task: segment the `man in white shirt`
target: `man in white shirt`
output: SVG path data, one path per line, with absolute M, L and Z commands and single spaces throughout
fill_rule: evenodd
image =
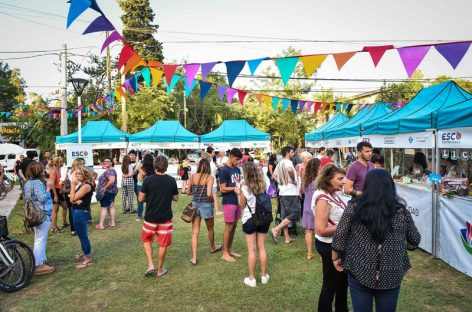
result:
M 293 222 L 297 222 L 300 218 L 301 207 L 299 195 L 300 187 L 300 182 L 295 169 L 291 160 L 294 155 L 294 149 L 290 146 L 286 146 L 281 150 L 283 159 L 278 164 L 273 175 L 274 179 L 278 182 L 279 190 L 279 197 L 281 209 L 281 214 L 282 222 L 277 226 L 271 229 L 271 232 L 274 243 L 278 243 L 277 238 L 281 230 L 283 230 L 286 245 L 294 241 L 289 235 L 288 230 L 288 225 Z

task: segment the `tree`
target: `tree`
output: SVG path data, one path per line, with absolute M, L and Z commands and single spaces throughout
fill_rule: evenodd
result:
M 164 59 L 162 51 L 162 44 L 153 37 L 159 26 L 153 23 L 155 15 L 150 5 L 149 0 L 118 0 L 118 4 L 119 4 L 124 13 L 121 17 L 123 24 L 123 38 L 132 45 L 135 50 L 142 58 L 149 59 L 156 59 L 161 61 Z
M 431 82 L 431 85 L 433 85 L 441 83 L 449 80 L 453 80 L 462 88 L 466 91 L 470 93 L 472 93 L 472 82 L 468 80 L 458 79 L 454 79 L 450 77 L 445 75 L 441 75 Z
M 423 85 L 421 82 L 417 81 L 425 76 L 420 71 L 415 71 L 411 77 L 411 78 L 404 82 L 400 83 L 393 83 L 386 86 L 385 85 L 381 87 L 377 100 L 378 101 L 385 103 L 409 102 L 423 87 Z
M 25 84 L 24 80 L 20 77 L 20 71 L 16 69 L 11 70 L 8 64 L 0 61 L 0 111 L 4 111 L 9 112 L 13 111 L 15 105 L 20 101 L 24 100 L 24 90 Z

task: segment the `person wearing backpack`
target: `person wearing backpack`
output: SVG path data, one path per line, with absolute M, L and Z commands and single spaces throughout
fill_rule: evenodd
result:
M 49 179 L 45 180 L 44 177 L 44 166 L 42 163 L 35 161 L 31 161 L 25 173 L 26 181 L 24 185 L 24 196 L 25 200 L 29 200 L 37 207 L 44 210 L 46 217 L 44 222 L 34 227 L 34 243 L 33 252 L 35 259 L 35 275 L 43 275 L 52 273 L 56 270 L 54 267 L 47 264 L 46 249 L 47 245 L 48 233 L 51 223 L 51 219 L 53 204 L 53 200 L 49 191 L 55 186 L 53 181 Z
M 243 173 L 244 179 L 241 185 L 241 191 L 238 199 L 240 208 L 243 209 L 242 221 L 248 252 L 248 266 L 249 276 L 244 279 L 244 284 L 251 287 L 256 287 L 257 283 L 255 278 L 256 262 L 256 250 L 259 254 L 261 277 L 261 283 L 264 284 L 268 283 L 270 277 L 267 273 L 267 253 L 265 247 L 265 239 L 270 227 L 270 223 L 262 222 L 263 224 L 256 225 L 256 216 L 256 210 L 261 207 L 257 207 L 258 195 L 263 194 L 267 195 L 270 204 L 270 197 L 265 193 L 266 187 L 263 175 L 255 163 L 249 161 L 243 165 Z

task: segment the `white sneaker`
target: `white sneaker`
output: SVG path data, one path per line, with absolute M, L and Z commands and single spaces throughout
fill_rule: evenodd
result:
M 137 222 L 141 222 L 142 219 L 140 218 L 136 218 L 135 221 Z
M 257 283 L 256 285 L 256 279 L 250 279 L 249 277 L 245 277 L 247 278 L 244 278 L 244 284 L 246 284 L 248 286 L 252 287 L 256 287 Z
M 261 275 L 261 283 L 263 284 L 267 284 L 270 278 L 269 274 L 264 274 L 266 275 Z

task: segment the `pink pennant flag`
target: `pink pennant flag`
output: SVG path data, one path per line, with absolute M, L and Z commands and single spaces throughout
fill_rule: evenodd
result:
M 398 48 L 397 49 L 408 76 L 410 78 L 419 65 L 426 55 L 429 50 L 431 46 L 427 45 L 428 46 L 417 46 Z
M 306 110 L 307 112 L 311 111 L 311 109 L 313 105 L 313 101 L 308 101 L 306 104 Z
M 198 71 L 200 67 L 200 64 L 185 64 L 184 67 L 188 86 L 191 86 Z
M 392 49 L 395 47 L 392 45 L 387 45 L 383 46 L 368 46 L 364 47 L 362 51 L 365 52 L 369 52 L 372 59 L 375 67 L 376 67 L 379 62 L 383 56 L 386 51 L 390 49 Z
M 172 78 L 178 66 L 179 65 L 164 65 L 164 73 L 167 84 L 168 85 L 170 86 L 171 84 Z
M 238 91 L 237 89 L 232 89 L 234 88 L 227 87 L 227 102 L 228 106 L 230 106 L 235 95 Z

